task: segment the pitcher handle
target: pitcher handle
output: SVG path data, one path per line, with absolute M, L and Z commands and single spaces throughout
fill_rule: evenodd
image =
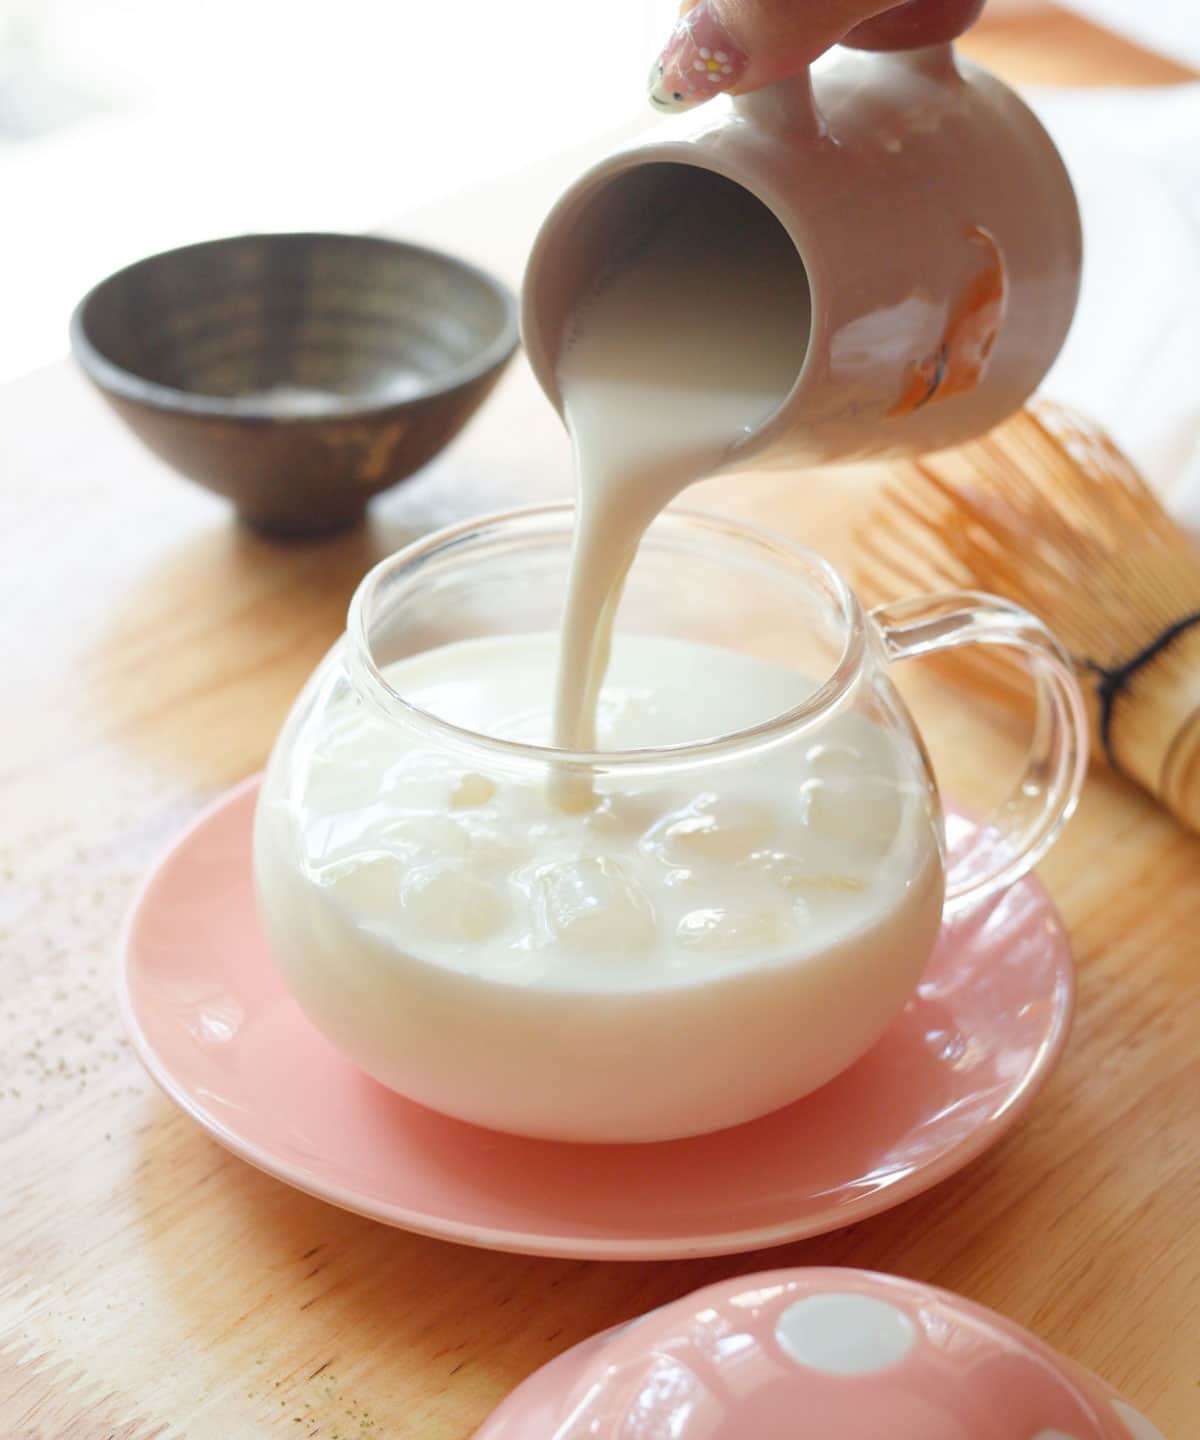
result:
M 1016 787 L 947 869 L 946 907 L 956 908 L 995 895 L 1025 874 L 1044 856 L 1075 809 L 1088 762 L 1089 733 L 1084 701 L 1067 654 L 1042 623 L 1025 609 L 993 595 L 958 590 L 882 604 L 869 612 L 888 661 L 917 657 L 968 644 L 1004 646 L 1015 650 L 1033 678 L 1037 706 L 1030 752 Z

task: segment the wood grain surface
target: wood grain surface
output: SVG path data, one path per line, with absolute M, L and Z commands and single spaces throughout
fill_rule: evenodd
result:
M 627 1265 L 544 1261 L 466 1250 L 362 1221 L 288 1189 L 227 1154 L 161 1097 L 132 1058 L 114 1012 L 113 971 L 118 924 L 144 868 L 187 820 L 224 787 L 260 767 L 296 689 L 341 628 L 350 590 L 371 561 L 437 523 L 568 489 L 564 439 L 523 366 L 514 367 L 486 412 L 436 465 L 377 505 L 369 528 L 327 544 L 279 547 L 236 529 L 222 503 L 172 477 L 119 429 L 66 363 L 0 390 L 0 574 L 5 662 L 0 759 L 0 1437 L 4 1440 L 249 1440 L 253 1437 L 464 1439 L 517 1380 L 579 1338 L 721 1276 L 789 1264 L 860 1264 L 936 1282 L 1004 1312 L 1113 1381 L 1174 1440 L 1200 1434 L 1200 846 L 1125 784 L 1093 775 L 1077 818 L 1041 871 L 1066 919 L 1079 963 L 1079 1011 L 1065 1061 L 1018 1131 L 960 1175 L 889 1214 L 815 1241 L 731 1260 Z M 967 48 L 1015 80 L 1155 84 L 1187 73 L 1055 11 L 985 22 Z M 877 475 L 864 471 L 831 475 L 745 475 L 702 487 L 688 501 L 774 525 L 845 560 L 850 530 Z M 576 155 L 404 221 L 402 233 L 436 240 L 516 278 L 532 225 L 584 157 Z M 1014 724 L 913 670 L 909 691 L 947 788 L 977 802 L 1020 753 Z

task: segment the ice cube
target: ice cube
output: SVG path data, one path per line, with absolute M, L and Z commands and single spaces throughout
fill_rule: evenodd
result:
M 698 862 L 739 860 L 769 843 L 778 826 L 778 817 L 768 805 L 742 797 L 703 794 L 686 806 L 667 815 L 647 832 L 643 843 L 645 849 L 672 865 L 687 867 Z
M 777 850 L 761 850 L 753 853 L 738 867 L 767 876 L 771 881 L 787 891 L 838 891 L 850 893 L 861 892 L 866 888 L 866 880 L 859 875 L 823 869 L 819 862 L 787 851 Z
M 836 741 L 816 743 L 807 750 L 805 757 L 808 767 L 819 777 L 851 775 L 864 767 L 864 757 L 862 751 L 854 745 Z
M 510 908 L 506 895 L 496 886 L 471 873 L 460 861 L 447 860 L 417 867 L 406 874 L 401 894 L 404 912 L 417 927 L 432 939 L 449 942 L 477 942 L 495 935 L 509 919 Z
M 567 947 L 582 952 L 620 955 L 648 949 L 654 942 L 656 930 L 654 909 L 647 895 L 616 860 L 605 857 L 587 857 L 549 863 L 536 870 L 537 902 L 547 929 Z
M 383 852 L 366 852 L 354 858 L 324 867 L 315 874 L 318 884 L 328 889 L 356 922 L 377 928 L 394 920 L 399 910 L 405 867 L 397 856 Z
M 717 906 L 693 910 L 684 915 L 676 930 L 676 940 L 691 951 L 729 954 L 776 946 L 786 939 L 788 931 L 787 916 L 775 907 Z
M 460 824 L 467 837 L 468 851 L 472 861 L 484 866 L 499 868 L 512 872 L 529 863 L 533 854 L 532 845 L 522 842 L 523 825 L 497 824 L 490 816 L 468 813 L 463 816 Z
M 382 787 L 393 803 L 409 809 L 435 810 L 445 808 L 449 794 L 461 778 L 462 772 L 448 753 L 419 748 L 396 751 L 394 744 L 382 773 Z
M 495 784 L 487 777 L 478 773 L 467 773 L 461 777 L 451 793 L 450 804 L 452 808 L 476 808 L 487 804 L 496 794 Z
M 864 776 L 852 778 L 806 780 L 801 787 L 801 802 L 808 832 L 814 841 L 829 840 L 864 858 L 880 858 L 890 850 L 896 838 L 902 814 L 902 793 L 896 782 L 879 777 Z
M 379 832 L 380 844 L 412 865 L 426 863 L 441 859 L 460 858 L 466 854 L 468 847 L 468 836 L 464 828 L 450 818 L 431 814 L 408 814 L 394 820 Z
M 327 864 L 350 860 L 367 853 L 388 847 L 380 843 L 380 835 L 392 818 L 385 803 L 377 800 L 345 809 L 320 812 L 305 812 L 303 819 L 305 848 L 314 864 Z
M 304 785 L 304 804 L 316 815 L 339 814 L 358 810 L 379 801 L 383 788 L 381 770 L 367 763 L 357 763 L 346 756 L 316 757 L 311 763 Z
M 604 796 L 600 802 L 586 817 L 584 822 L 589 829 L 608 840 L 619 842 L 623 840 L 633 841 L 653 825 L 662 814 L 663 806 L 661 797 L 646 793 L 612 794 Z

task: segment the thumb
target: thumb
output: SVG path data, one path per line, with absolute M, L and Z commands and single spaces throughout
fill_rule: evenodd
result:
M 650 102 L 663 111 L 687 110 L 725 91 L 744 93 L 800 72 L 827 49 L 849 36 L 852 43 L 864 49 L 903 49 L 954 39 L 975 20 L 984 0 L 858 0 L 698 0 L 681 17 L 650 75 Z

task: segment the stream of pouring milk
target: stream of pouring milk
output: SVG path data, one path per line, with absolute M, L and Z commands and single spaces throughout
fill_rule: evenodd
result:
M 715 470 L 733 445 L 764 421 L 784 399 L 801 369 L 808 342 L 810 298 L 804 269 L 785 230 L 747 193 L 732 187 L 706 190 L 685 197 L 578 307 L 557 372 L 575 459 L 577 498 L 576 531 L 563 625 L 553 731 L 555 745 L 570 750 L 595 750 L 596 703 L 610 655 L 612 628 L 625 580 L 643 534 L 656 515 L 688 485 Z

